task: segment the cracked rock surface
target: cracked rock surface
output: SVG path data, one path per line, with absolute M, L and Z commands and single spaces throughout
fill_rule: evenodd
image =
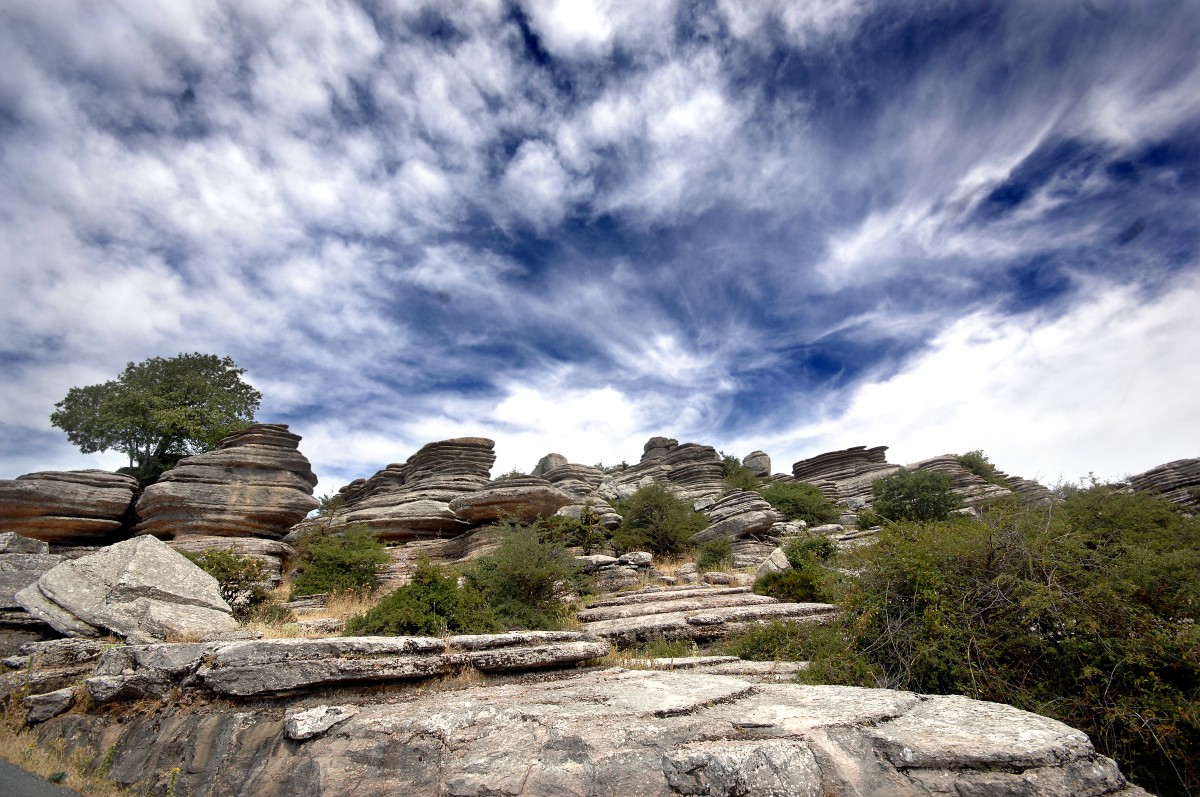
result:
M 121 783 L 151 786 L 177 766 L 176 794 L 321 795 L 325 797 L 428 794 L 469 795 L 800 795 L 844 797 L 930 795 L 1085 797 L 1145 795 L 1127 784 L 1114 762 L 1097 754 L 1085 735 L 1058 722 L 1002 705 L 876 689 L 753 683 L 739 678 L 692 671 L 635 671 L 612 668 L 548 677 L 523 677 L 430 691 L 339 693 L 337 711 L 319 699 L 218 703 L 190 708 L 162 708 L 109 725 L 91 714 L 66 714 L 46 721 L 42 732 L 111 752 L 111 773 Z M 296 717 L 331 723 L 325 731 L 300 740 Z

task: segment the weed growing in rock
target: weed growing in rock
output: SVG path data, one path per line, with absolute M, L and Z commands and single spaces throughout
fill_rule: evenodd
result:
M 757 476 L 735 456 L 722 453 L 723 479 L 726 487 L 730 489 L 737 489 L 751 491 L 756 490 L 760 485 L 762 480 Z
M 766 574 L 755 581 L 753 588 L 756 593 L 768 595 L 787 602 L 824 602 L 831 597 L 831 575 L 825 566 L 837 550 L 830 538 L 818 535 L 794 538 L 784 545 L 783 550 L 792 569 Z
M 762 497 L 789 520 L 802 520 L 811 526 L 836 522 L 840 516 L 838 508 L 824 494 L 819 488 L 812 484 L 797 482 L 777 482 L 769 485 L 761 490 Z
M 705 542 L 699 549 L 699 556 L 696 563 L 700 571 L 705 572 L 732 569 L 734 565 L 734 556 L 732 542 L 726 538 Z
M 214 548 L 198 552 L 183 552 L 186 557 L 217 580 L 222 598 L 233 608 L 235 617 L 244 621 L 261 605 L 269 600 L 270 594 L 264 586 L 265 570 L 261 562 L 253 558 L 237 554 L 225 549 Z
M 982 450 L 973 450 L 957 457 L 958 463 L 968 471 L 982 478 L 990 483 L 1007 488 L 1009 486 L 1007 482 L 997 471 L 995 467 L 989 460 Z

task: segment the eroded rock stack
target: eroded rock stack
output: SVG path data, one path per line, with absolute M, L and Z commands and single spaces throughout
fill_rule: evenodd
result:
M 723 460 L 714 447 L 692 443 L 679 444 L 672 438 L 654 437 L 645 444 L 645 453 L 638 464 L 607 475 L 598 489 L 601 496 L 609 500 L 627 497 L 641 487 L 654 482 L 662 483 L 680 497 L 689 500 L 718 495 L 724 491 Z
M 215 450 L 184 459 L 145 490 L 135 507 L 139 520 L 135 528 L 137 534 L 169 539 L 187 536 L 249 537 L 278 539 L 319 504 L 312 496 L 317 481 L 308 461 L 298 449 L 299 436 L 289 432 L 286 425 L 256 424 L 226 437 Z
M 792 471 L 794 481 L 812 483 L 819 487 L 832 501 L 854 507 L 871 501 L 873 482 L 896 473 L 900 467 L 886 462 L 886 446 L 873 447 L 857 446 L 845 450 L 830 452 L 794 463 Z
M 125 537 L 129 513 L 137 483 L 134 477 L 100 470 L 37 472 L 23 475 L 14 480 L 0 480 L 0 532 L 7 531 L 26 537 L 63 545 L 90 545 L 105 544 Z
M 711 525 L 691 537 L 692 544 L 699 545 L 713 540 L 724 539 L 733 540 L 767 534 L 775 524 L 783 522 L 785 518 L 757 493 L 752 491 L 733 490 L 705 510 Z
M 572 495 L 556 487 L 543 477 L 524 476 L 494 481 L 477 490 L 458 496 L 449 502 L 449 509 L 472 526 L 508 519 L 529 523 L 540 517 L 547 517 L 555 514 L 559 509 L 573 503 L 574 499 Z
M 1012 490 L 990 482 L 966 469 L 960 464 L 956 455 L 947 454 L 921 461 L 910 466 L 909 470 L 923 470 L 945 474 L 951 478 L 951 488 L 961 499 L 964 507 L 975 507 L 996 499 L 1013 494 Z
M 771 475 L 771 459 L 766 453 L 760 450 L 756 450 L 748 455 L 742 460 L 742 464 L 754 475 L 761 478 L 767 477 Z
M 1158 493 L 1168 500 L 1194 510 L 1200 508 L 1200 459 L 1180 459 L 1158 466 L 1140 474 L 1130 477 L 1129 481 L 1134 490 Z

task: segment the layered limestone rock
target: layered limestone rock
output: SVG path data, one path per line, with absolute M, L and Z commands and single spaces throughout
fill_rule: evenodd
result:
M 964 507 L 976 507 L 1006 496 L 1012 495 L 1013 491 L 1007 488 L 990 482 L 966 469 L 959 463 L 957 455 L 948 454 L 927 459 L 909 466 L 908 470 L 923 470 L 948 475 L 951 480 L 951 490 L 959 496 Z
M 834 605 L 819 603 L 784 603 L 768 596 L 754 594 L 749 587 L 685 587 L 651 587 L 596 601 L 577 615 L 585 631 L 608 639 L 620 647 L 627 647 L 658 638 L 702 641 L 723 638 L 753 626 L 780 620 L 824 623 L 838 612 Z
M 530 475 L 535 476 L 544 476 L 550 471 L 567 465 L 568 461 L 566 457 L 557 453 L 550 453 L 541 458 L 533 470 Z
M 130 476 L 98 470 L 36 472 L 23 475 L 14 480 L 0 480 L 0 532 L 13 532 L 22 536 L 60 544 L 105 544 L 121 538 L 125 529 L 137 482 Z
M 1194 510 L 1200 507 L 1200 459 L 1181 459 L 1161 465 L 1129 478 L 1130 485 L 1137 491 L 1145 491 L 1159 494 L 1168 500 Z
M 495 481 L 478 490 L 457 497 L 450 501 L 448 507 L 457 516 L 473 526 L 507 519 L 529 523 L 539 518 L 552 516 L 561 508 L 573 503 L 574 496 L 553 486 L 548 480 L 533 476 L 524 476 Z
M 239 556 L 257 561 L 261 565 L 263 574 L 262 585 L 268 589 L 272 589 L 282 581 L 285 563 L 297 554 L 296 549 L 280 541 L 266 539 L 219 537 L 196 535 L 188 535 L 171 540 L 168 544 L 177 551 L 189 553 L 201 553 L 207 550 L 224 550 Z
M 873 447 L 857 446 L 845 450 L 830 452 L 794 463 L 792 473 L 794 481 L 811 483 L 819 487 L 832 501 L 852 506 L 867 503 L 871 500 L 874 481 L 893 475 L 900 467 L 886 462 L 886 446 Z
M 216 579 L 154 537 L 140 537 L 111 546 L 88 556 L 61 562 L 16 594 L 15 601 L 31 614 L 66 636 L 96 637 L 111 632 L 138 643 L 160 641 L 172 635 L 204 635 L 232 631 L 238 626 L 227 603 L 222 599 Z
M 426 444 L 406 462 L 391 465 L 365 480 L 356 480 L 337 491 L 342 504 L 330 516 L 302 524 L 295 530 L 300 532 L 316 523 L 332 525 L 365 524 L 380 540 L 399 541 L 424 540 L 458 536 L 473 525 L 450 508 L 450 502 L 461 496 L 482 490 L 490 484 L 490 470 L 495 460 L 494 442 L 486 438 L 464 437 Z
M 628 497 L 641 487 L 657 482 L 664 485 L 681 498 L 692 501 L 707 496 L 716 496 L 724 491 L 723 460 L 714 447 L 691 443 L 678 444 L 674 439 L 655 437 L 646 443 L 644 455 L 639 463 L 624 470 L 607 474 L 597 491 L 608 501 Z
M 255 537 L 278 539 L 319 504 L 312 496 L 317 480 L 308 461 L 298 449 L 301 437 L 289 432 L 286 425 L 256 424 L 226 437 L 215 450 L 184 459 L 145 490 L 135 507 L 139 520 L 134 532 L 166 539 L 189 536 Z
M 16 594 L 35 582 L 43 575 L 65 559 L 62 555 L 49 553 L 49 544 L 43 541 L 20 536 L 10 532 L 2 532 L 0 536 L 0 656 L 10 656 L 24 644 L 57 636 L 56 632 L 48 625 L 24 610 L 15 598 Z
M 552 678 L 532 677 L 376 697 L 375 691 L 339 692 L 336 703 L 289 698 L 249 703 L 215 703 L 201 711 L 163 703 L 151 711 L 126 710 L 118 723 L 101 714 L 75 713 L 54 717 L 39 727 L 42 738 L 91 749 L 118 784 L 183 794 L 252 794 L 261 797 L 355 797 L 368 794 L 526 795 L 638 795 L 644 797 L 691 795 L 767 795 L 927 797 L 932 794 L 983 797 L 1133 797 L 1146 793 L 1127 784 L 1114 762 L 1097 754 L 1085 735 L 1061 723 L 1009 707 L 955 696 L 928 696 L 877 689 L 763 683 L 696 670 L 651 671 L 612 668 L 584 671 Z
M 752 491 L 732 490 L 705 511 L 710 521 L 709 526 L 691 537 L 691 542 L 696 545 L 719 539 L 733 540 L 750 536 L 767 534 L 775 524 L 783 522 L 785 518 L 757 493 Z
M 771 475 L 771 459 L 766 453 L 760 450 L 756 450 L 743 458 L 742 463 L 752 474 L 763 479 Z

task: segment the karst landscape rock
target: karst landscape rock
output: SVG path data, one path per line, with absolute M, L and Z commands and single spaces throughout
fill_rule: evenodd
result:
M 757 450 L 740 460 L 758 478 L 814 484 L 842 510 L 842 522 L 812 527 L 787 519 L 758 493 L 725 486 L 722 455 L 710 446 L 654 436 L 636 464 L 602 469 L 548 453 L 525 475 L 493 479 L 494 442 L 477 436 L 428 443 L 406 459 L 339 488 L 325 511 L 310 518 L 316 477 L 287 426 L 259 423 L 226 438 L 215 450 L 183 460 L 135 500 L 131 478 L 95 471 L 29 474 L 0 484 L 0 637 L 8 669 L 0 687 L 41 737 L 105 760 L 112 779 L 154 793 L 256 795 L 958 795 L 1144 795 L 1082 734 L 1054 720 L 995 703 L 880 689 L 801 685 L 792 681 L 804 661 L 758 662 L 720 654 L 641 658 L 619 652 L 656 639 L 702 644 L 778 620 L 823 624 L 840 611 L 833 604 L 783 601 L 750 590 L 755 577 L 792 567 L 781 546 L 794 537 L 828 536 L 837 545 L 858 545 L 878 530 L 855 528 L 855 513 L 871 505 L 873 483 L 900 469 L 886 460 L 886 446 L 848 448 L 798 461 L 788 474 L 771 474 L 770 456 Z M 691 541 L 729 543 L 733 565 L 708 573 L 689 562 L 668 571 L 647 551 L 577 550 L 576 565 L 593 579 L 594 596 L 576 614 L 573 630 L 430 636 L 350 636 L 261 639 L 238 624 L 213 579 L 181 554 L 220 549 L 260 562 L 267 587 L 281 581 L 303 535 L 317 528 L 335 533 L 360 523 L 391 547 L 379 574 L 384 590 L 407 584 L 420 561 L 459 565 L 497 548 L 504 524 L 554 517 L 582 520 L 609 536 L 622 522 L 617 503 L 648 484 L 659 484 L 703 513 L 709 523 Z M 946 474 L 967 510 L 1013 493 L 1029 501 L 1055 500 L 1043 486 L 998 472 L 989 482 L 946 454 L 906 466 Z M 1200 460 L 1179 460 L 1131 478 L 1129 485 L 1195 509 L 1200 482 Z

